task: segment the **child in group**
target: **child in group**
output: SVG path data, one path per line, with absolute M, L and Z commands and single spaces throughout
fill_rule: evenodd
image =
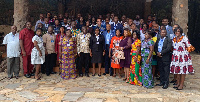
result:
M 41 63 L 42 65 L 45 61 L 45 49 L 43 45 L 43 41 L 41 36 L 42 34 L 42 30 L 43 29 L 39 28 L 36 30 L 36 34 L 32 39 L 33 44 L 34 42 L 34 48 L 32 49 L 31 56 L 31 64 L 35 65 L 36 69 L 35 74 L 35 79 L 40 80 L 40 76 L 38 75 L 41 67 Z
M 121 36 L 120 35 L 120 31 L 118 28 L 116 31 L 116 36 L 115 36 L 111 39 L 109 52 L 109 56 L 111 59 L 111 66 L 114 70 L 113 78 L 114 77 L 116 77 L 116 70 L 118 70 L 119 77 L 121 78 L 120 74 L 120 70 L 121 68 L 119 63 L 120 59 L 117 58 L 117 56 L 119 49 L 119 45 L 120 41 L 124 38 Z M 111 51 L 112 49 L 112 53 L 111 55 Z

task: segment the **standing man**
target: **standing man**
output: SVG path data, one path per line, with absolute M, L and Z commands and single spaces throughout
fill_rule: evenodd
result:
M 17 31 L 17 27 L 16 26 L 12 26 L 11 28 L 11 32 L 4 37 L 3 44 L 5 44 L 7 48 L 7 71 L 9 81 L 13 76 L 13 71 L 14 73 L 15 77 L 17 80 L 19 76 L 19 72 L 20 56 L 19 58 L 20 54 L 20 48 L 19 37 L 19 33 L 15 32 Z
M 46 57 L 45 59 L 47 60 L 45 61 L 46 67 L 46 75 L 49 76 L 51 74 L 56 74 L 56 72 L 53 72 L 53 67 L 55 67 L 56 63 L 56 59 L 55 44 L 56 36 L 53 32 L 53 28 L 54 27 L 50 26 L 48 28 L 48 33 L 44 34 L 43 37 L 43 41 L 45 49 L 45 53 Z
M 116 30 L 117 29 L 119 29 L 122 35 L 123 33 L 123 25 L 117 21 L 119 21 L 119 20 L 117 16 L 114 17 L 114 22 L 115 23 L 111 24 L 111 31 L 112 29 L 114 33 Z
M 156 85 L 159 86 L 164 86 L 161 88 L 166 89 L 168 88 L 169 81 L 170 67 L 171 57 L 170 57 L 171 55 L 170 50 L 171 52 L 172 44 L 172 40 L 167 36 L 165 35 L 167 35 L 167 31 L 164 29 L 162 29 L 161 32 L 161 38 L 158 39 L 155 45 L 155 51 L 157 54 L 159 71 L 160 73 L 160 84 Z
M 31 52 L 34 46 L 33 41 L 32 43 L 32 39 L 34 35 L 34 31 L 30 29 L 32 28 L 32 26 L 31 22 L 27 22 L 26 24 L 26 28 L 25 28 L 22 30 L 21 31 L 19 37 L 20 45 L 22 53 L 23 62 L 23 66 L 24 74 L 26 78 L 30 78 L 30 77 L 35 75 L 33 73 L 32 75 L 33 65 L 31 63 Z
M 82 31 L 81 33 L 77 35 L 77 49 L 78 55 L 80 58 L 78 62 L 79 62 L 78 64 L 79 72 L 79 76 L 82 77 L 83 77 L 83 75 L 82 68 L 84 64 L 85 66 L 85 76 L 89 77 L 89 65 L 90 61 L 89 63 L 90 55 L 90 50 L 89 46 L 90 44 L 90 40 L 91 34 L 86 32 L 88 31 L 87 30 L 85 26 L 82 27 Z
M 109 74 L 109 67 L 110 69 L 110 76 L 114 75 L 113 74 L 113 69 L 111 67 L 111 59 L 109 57 L 109 52 L 110 44 L 112 37 L 116 36 L 115 35 L 115 31 L 114 33 L 111 29 L 111 25 L 109 24 L 107 24 L 106 27 L 106 31 L 103 32 L 103 33 L 105 40 L 105 73 L 103 75 Z
M 35 32 L 36 30 L 38 27 L 37 28 L 38 24 L 39 23 L 45 24 L 44 17 L 44 15 L 42 14 L 40 14 L 40 18 L 36 23 L 35 28 Z
M 140 16 L 138 15 L 136 15 L 136 19 L 133 21 L 136 25 L 137 28 L 139 28 L 140 22 Z
M 169 36 L 171 40 L 172 38 L 173 40 L 174 34 L 172 27 L 168 25 L 169 23 L 168 18 L 164 18 L 162 21 L 162 25 L 166 27 L 167 34 L 168 38 Z
M 59 34 L 60 32 L 60 25 L 59 20 L 55 20 L 54 31 L 55 35 Z
M 105 29 L 102 25 L 102 21 L 101 18 L 98 18 L 96 23 L 98 24 L 96 26 L 93 30 L 94 32 L 97 27 L 100 31 L 100 34 L 104 34 L 102 33 L 106 30 Z

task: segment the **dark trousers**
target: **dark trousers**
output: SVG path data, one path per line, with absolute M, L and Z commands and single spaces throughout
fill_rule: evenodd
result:
M 20 57 L 14 57 L 12 58 L 7 58 L 7 73 L 9 78 L 13 77 L 13 71 L 14 73 L 15 76 L 19 76 L 19 72 L 20 66 L 19 67 L 20 63 Z
M 160 75 L 160 83 L 165 84 L 169 84 L 169 80 L 170 68 L 170 62 L 165 62 L 160 59 L 158 59 L 158 64 Z
M 53 67 L 55 67 L 56 63 L 56 57 L 57 57 L 55 53 L 51 53 L 53 54 L 49 54 L 47 55 L 45 61 L 46 59 L 46 64 L 45 62 L 46 66 L 46 74 L 49 75 L 52 71 L 53 73 Z
M 85 73 L 89 73 L 89 64 L 90 54 L 88 53 L 82 53 L 81 51 L 78 64 L 79 74 L 83 74 L 82 69 L 82 68 L 85 64 Z
M 113 73 L 113 68 L 111 68 L 111 59 L 109 57 L 109 47 L 111 47 L 107 44 L 106 44 L 105 57 L 105 73 L 108 74 L 109 74 L 109 69 L 110 71 L 110 75 L 114 74 Z

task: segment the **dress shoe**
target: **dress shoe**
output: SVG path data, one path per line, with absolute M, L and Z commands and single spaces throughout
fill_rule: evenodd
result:
M 11 77 L 6 78 L 9 80 L 10 80 L 13 78 Z
M 83 74 L 79 74 L 79 77 L 83 77 Z
M 56 74 L 56 72 L 51 72 L 51 74 Z
M 91 75 L 94 76 L 95 76 L 95 74 Z
M 86 77 L 90 77 L 88 73 L 85 74 Z
M 183 90 L 183 88 L 181 89 L 176 88 L 178 89 L 175 90 Z
M 162 88 L 165 89 L 169 88 L 168 87 L 168 84 L 164 84 Z
M 28 78 L 32 77 L 28 74 L 23 75 L 27 78 Z
M 35 76 L 35 73 L 31 73 L 30 76 Z
M 101 75 L 102 74 L 98 74 L 99 78 Z
M 156 84 L 156 86 L 163 86 L 165 84 L 161 83 L 160 84 Z
M 103 73 L 103 75 L 106 75 L 106 73 Z
M 173 80 L 169 83 L 175 83 L 176 81 L 177 80 Z
M 20 76 L 15 76 L 16 79 L 20 78 L 18 77 Z

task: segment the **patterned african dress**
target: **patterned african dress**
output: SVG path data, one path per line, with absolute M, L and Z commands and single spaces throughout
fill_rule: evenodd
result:
M 177 39 L 176 36 L 173 40 L 173 45 L 172 43 L 173 49 L 172 57 L 170 67 L 170 73 L 177 74 L 189 74 L 194 73 L 194 69 L 192 65 L 192 62 L 191 57 L 188 51 L 190 50 L 188 49 L 194 49 L 194 48 L 190 43 L 187 37 L 185 36 L 181 36 L 178 42 L 176 39 Z
M 131 56 L 131 59 L 132 57 L 131 62 L 130 69 L 128 79 L 130 84 L 142 86 L 142 73 L 140 64 L 141 60 L 141 56 L 140 52 L 141 53 L 140 51 L 138 55 L 137 58 L 137 62 L 134 62 L 134 58 L 136 57 L 137 47 L 141 47 L 141 42 L 138 38 L 132 45 L 131 54 L 130 52 Z
M 146 61 L 149 55 L 150 51 L 150 46 L 153 46 L 154 45 L 154 41 L 152 40 L 148 40 L 150 41 L 143 40 L 141 44 L 141 50 L 142 62 L 141 66 L 142 72 L 142 83 L 144 87 L 149 88 L 153 88 L 154 86 L 153 76 L 152 71 L 152 65 L 151 67 L 152 60 L 152 56 L 149 60 L 149 62 L 150 63 L 146 64 Z
M 75 57 L 76 51 L 75 53 L 76 44 L 75 40 L 72 38 L 71 37 L 68 41 L 65 36 L 60 42 L 61 48 L 61 53 L 60 64 L 61 74 L 61 78 L 68 80 L 66 79 L 72 79 L 76 78 L 76 68 L 75 61 Z
M 117 57 L 119 49 L 119 45 L 120 41 L 124 38 L 123 37 L 119 37 L 115 36 L 111 39 L 110 47 L 112 50 L 111 66 L 113 68 L 117 68 L 117 69 L 121 68 L 119 63 L 120 61 L 119 57 L 118 59 Z

